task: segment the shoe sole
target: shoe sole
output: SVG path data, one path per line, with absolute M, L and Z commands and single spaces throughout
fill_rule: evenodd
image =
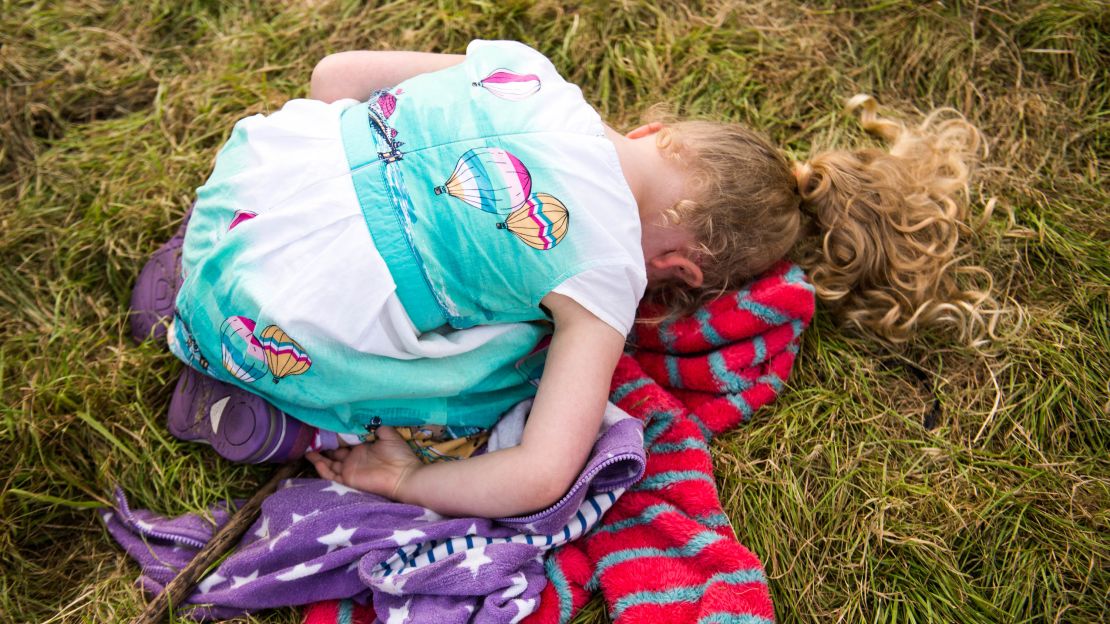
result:
M 132 339 L 139 343 L 151 339 L 161 340 L 165 338 L 169 320 L 172 316 L 175 306 L 176 296 L 182 283 L 181 272 L 181 253 L 185 234 L 191 211 L 190 209 L 174 236 L 154 252 L 139 274 L 130 301 L 130 326 Z
M 260 463 L 270 461 L 288 461 L 297 449 L 302 452 L 307 443 L 298 445 L 299 439 L 306 439 L 310 428 L 283 414 L 260 397 L 191 369 L 187 367 L 179 381 L 170 404 L 167 425 L 171 433 L 177 438 L 188 441 L 200 441 L 210 444 L 218 454 L 234 462 L 247 463 Z

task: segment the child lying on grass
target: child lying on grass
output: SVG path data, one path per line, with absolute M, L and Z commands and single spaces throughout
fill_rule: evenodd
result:
M 520 43 L 474 41 L 465 56 L 408 52 L 345 52 L 324 58 L 313 72 L 310 99 L 293 100 L 277 112 L 238 121 L 180 234 L 159 251 L 140 277 L 133 302 L 133 331 L 140 339 L 166 330 L 171 350 L 187 364 L 170 406 L 170 429 L 178 437 L 209 442 L 224 456 L 237 461 L 281 461 L 307 453 L 321 477 L 450 515 L 510 516 L 546 507 L 561 496 L 580 470 L 599 428 L 610 379 L 644 292 L 676 312 L 688 311 L 757 275 L 789 252 L 811 224 L 821 244 L 804 259 L 819 294 L 849 323 L 894 342 L 925 326 L 952 324 L 970 341 L 989 329 L 981 311 L 990 301 L 987 293 L 958 285 L 956 250 L 965 217 L 969 167 L 979 146 L 979 133 L 961 118 L 931 115 L 916 129 L 877 116 L 873 99 L 859 95 L 849 105 L 862 110 L 863 126 L 893 142 L 890 150 L 827 151 L 794 164 L 759 134 L 737 124 L 655 118 L 623 135 L 611 129 L 542 54 Z M 498 416 L 532 394 L 536 398 L 519 447 L 474 454 Z M 458 461 L 422 462 L 414 447 Z M 455 451 L 435 451 L 435 444 L 454 440 Z

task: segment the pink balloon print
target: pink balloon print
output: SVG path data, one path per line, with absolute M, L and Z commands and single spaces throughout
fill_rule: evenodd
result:
M 396 106 L 396 100 L 395 96 L 387 92 L 385 92 L 379 95 L 377 103 L 381 110 L 384 117 L 389 118 L 395 110 Z
M 243 316 L 231 316 L 226 319 L 221 327 L 222 364 L 229 373 L 245 383 L 251 383 L 267 373 L 265 355 L 262 344 L 253 334 L 256 324 L 253 319 Z
M 234 214 L 233 219 L 228 227 L 228 231 L 230 231 L 240 224 L 257 216 L 257 213 L 246 210 L 237 210 Z
M 496 69 L 482 80 L 473 84 L 484 88 L 492 94 L 500 98 L 512 101 L 519 101 L 531 96 L 540 90 L 541 84 L 539 77 L 534 74 L 518 74 L 506 69 Z

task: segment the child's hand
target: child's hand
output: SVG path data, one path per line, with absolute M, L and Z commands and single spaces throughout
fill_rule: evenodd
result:
M 336 449 L 325 453 L 310 452 L 305 455 L 314 465 L 320 477 L 338 482 L 350 487 L 398 500 L 397 495 L 406 479 L 423 465 L 407 443 L 392 427 L 382 426 L 376 430 L 377 441 L 352 447 Z

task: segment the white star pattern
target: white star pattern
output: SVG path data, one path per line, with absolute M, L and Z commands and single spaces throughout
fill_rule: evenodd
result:
M 354 570 L 357 570 L 359 562 L 359 560 L 357 559 L 354 561 L 349 565 L 348 566 L 345 571 L 349 573 L 350 572 Z
M 279 541 L 289 535 L 289 530 L 284 530 L 278 534 L 271 540 L 268 548 L 272 552 Z
M 477 578 L 479 568 L 483 565 L 492 563 L 492 560 L 484 554 L 485 546 L 477 546 L 466 551 L 465 560 L 456 567 L 470 569 L 474 578 Z
M 413 541 L 413 540 L 425 537 L 425 533 L 417 529 L 411 529 L 409 530 L 394 530 L 390 539 L 394 540 L 399 546 L 407 545 Z
M 329 534 L 317 538 L 318 542 L 328 546 L 326 554 L 340 548 L 350 547 L 354 545 L 350 540 L 357 528 L 346 529 L 338 524 L 335 529 Z
M 319 509 L 316 509 L 311 512 L 303 516 L 294 512 L 291 514 L 292 518 L 292 524 L 295 524 L 307 518 L 315 515 L 319 513 Z
M 263 516 L 261 526 L 253 534 L 260 539 L 260 540 L 270 538 L 269 527 L 269 519 L 267 516 Z
M 113 512 L 105 512 L 102 517 L 104 522 L 108 523 L 112 520 L 113 516 Z
M 518 608 L 518 613 L 510 622 L 510 624 L 516 624 L 532 613 L 535 609 L 535 599 L 514 599 L 513 602 Z
M 502 593 L 502 598 L 512 598 L 520 595 L 527 589 L 527 579 L 524 573 L 521 572 L 511 578 L 512 585 Z
M 407 582 L 407 578 L 397 575 L 390 575 L 392 576 L 384 577 L 378 584 L 378 588 L 388 594 L 393 595 L 401 595 L 405 584 Z
M 198 588 L 202 594 L 207 594 L 214 586 L 227 580 L 227 579 L 215 572 L 214 572 L 206 578 L 202 582 L 198 584 Z
M 477 533 L 477 528 L 476 523 L 472 523 L 466 532 L 466 535 L 476 535 Z
M 303 563 L 299 563 L 286 573 L 275 576 L 277 580 L 287 582 L 310 576 L 318 572 L 321 568 L 323 564 L 317 564 L 307 565 Z
M 343 496 L 349 493 L 358 493 L 360 490 L 348 487 L 333 480 L 329 486 L 321 490 L 321 492 L 334 492 L 339 496 Z
M 355 434 L 349 434 L 339 433 L 338 437 L 340 441 L 350 446 L 357 446 L 363 443 L 362 439 L 359 435 Z
M 228 589 L 236 589 L 257 580 L 259 572 L 256 568 L 250 575 L 242 577 L 233 575 L 232 580 L 232 584 Z
M 411 603 L 411 598 L 400 608 L 389 608 L 389 615 L 386 624 L 405 624 L 409 617 L 409 607 Z
M 422 515 L 413 519 L 418 521 L 431 522 L 436 521 L 444 519 L 444 516 L 441 515 L 428 508 L 424 508 L 424 511 Z

